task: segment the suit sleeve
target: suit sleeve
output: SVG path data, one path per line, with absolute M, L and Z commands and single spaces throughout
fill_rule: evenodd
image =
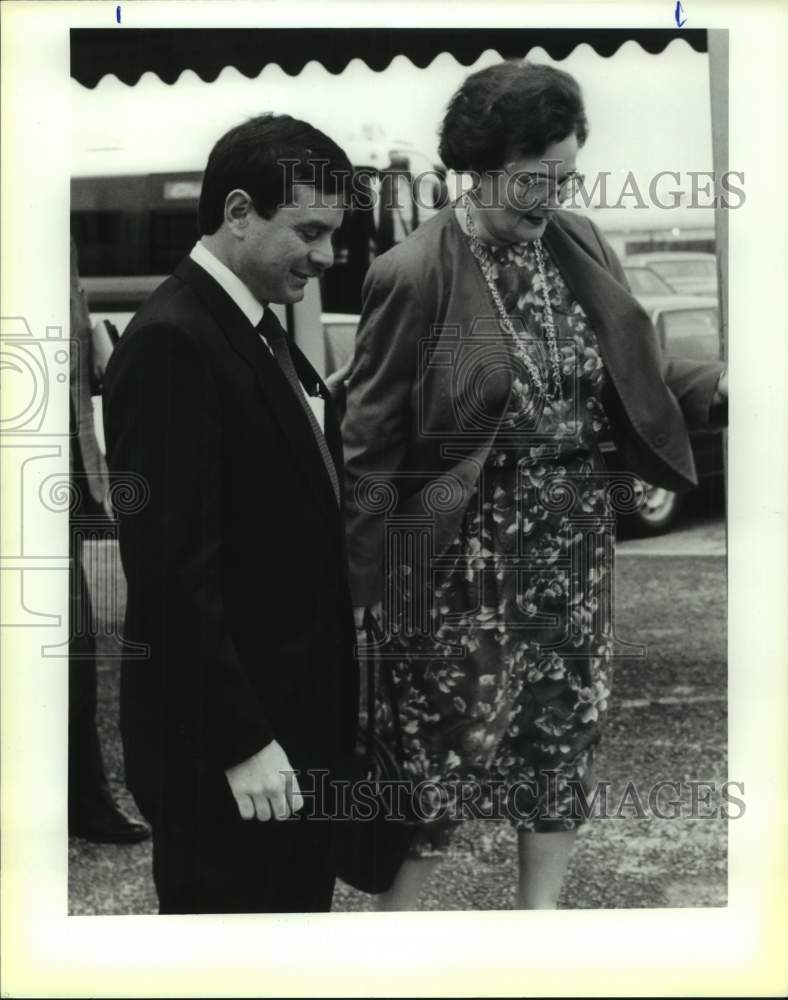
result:
M 361 494 L 373 488 L 371 481 L 361 482 L 363 476 L 373 475 L 375 484 L 385 485 L 404 464 L 410 432 L 411 414 L 411 393 L 418 367 L 418 342 L 428 331 L 426 314 L 416 282 L 384 256 L 374 262 L 364 282 L 362 311 L 356 341 L 354 357 L 347 383 L 346 408 L 342 425 L 345 471 L 346 520 L 352 597 L 354 606 L 368 606 L 380 600 L 383 594 L 383 559 L 385 512 L 376 511 L 374 502 L 365 502 Z
M 188 332 L 171 325 L 153 324 L 135 329 L 110 358 L 105 387 L 105 423 L 111 471 L 119 489 L 125 473 L 132 473 L 146 483 L 146 500 L 131 511 L 119 512 L 121 553 L 129 584 L 129 600 L 134 600 L 145 631 L 157 645 L 157 662 L 161 665 L 163 708 L 179 734 L 212 764 L 225 769 L 254 755 L 274 737 L 228 629 L 221 579 L 222 517 L 222 424 L 220 400 L 209 366 Z
M 686 358 L 665 356 L 662 361 L 662 378 L 679 403 L 688 429 L 709 428 L 721 428 L 727 425 L 727 401 L 720 403 L 715 401 L 716 390 L 725 366 L 722 362 L 704 362 Z M 629 290 L 629 285 L 622 266 L 615 252 L 594 223 L 591 223 L 607 267 L 617 281 Z

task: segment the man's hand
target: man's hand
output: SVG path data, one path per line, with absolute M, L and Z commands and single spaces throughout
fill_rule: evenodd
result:
M 226 770 L 225 773 L 242 819 L 266 821 L 272 818 L 283 820 L 303 808 L 303 801 L 295 774 L 282 747 L 274 740 L 252 757 Z

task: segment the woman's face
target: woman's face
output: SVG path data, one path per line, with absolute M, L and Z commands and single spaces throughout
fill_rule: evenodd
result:
M 559 142 L 549 145 L 541 155 L 513 158 L 505 163 L 500 170 L 482 175 L 477 208 L 474 214 L 476 222 L 483 226 L 482 238 L 489 236 L 496 243 L 517 243 L 536 239 L 543 235 L 551 216 L 560 206 L 558 194 L 561 183 L 576 170 L 576 159 L 579 149 L 577 137 L 572 134 Z

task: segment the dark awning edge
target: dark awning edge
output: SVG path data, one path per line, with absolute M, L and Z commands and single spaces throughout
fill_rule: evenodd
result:
M 472 65 L 485 50 L 494 50 L 504 58 L 520 58 L 536 47 L 544 48 L 551 58 L 563 60 L 580 44 L 587 43 L 599 54 L 608 58 L 630 39 L 652 54 L 661 53 L 672 40 L 682 38 L 697 52 L 707 52 L 707 33 L 705 29 L 640 29 L 416 28 L 285 28 L 211 29 L 197 28 L 157 29 L 117 28 L 113 29 L 71 29 L 71 77 L 88 88 L 94 88 L 105 75 L 112 73 L 127 85 L 134 86 L 145 72 L 153 72 L 165 83 L 174 84 L 184 70 L 191 69 L 205 82 L 213 82 L 225 67 L 232 66 L 247 77 L 254 78 L 271 62 L 293 77 L 309 62 L 315 60 L 333 74 L 341 73 L 352 59 L 360 58 L 374 71 L 384 70 L 396 55 L 404 55 L 419 68 L 426 68 L 440 53 L 449 52 L 463 65 Z

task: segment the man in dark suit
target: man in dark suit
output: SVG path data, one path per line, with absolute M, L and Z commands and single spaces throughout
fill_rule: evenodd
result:
M 200 242 L 137 313 L 113 353 L 103 384 L 108 463 L 118 489 L 125 476 L 136 494 L 118 513 L 121 556 L 128 583 L 125 640 L 149 645 L 148 661 L 123 664 L 121 718 L 128 786 L 153 829 L 155 881 L 162 913 L 297 911 L 330 910 L 333 889 L 332 831 L 325 791 L 336 765 L 355 743 L 357 684 L 352 656 L 354 636 L 339 497 L 342 468 L 339 430 L 328 391 L 305 357 L 286 336 L 268 304 L 300 302 L 307 282 L 333 263 L 331 236 L 341 224 L 349 162 L 337 145 L 310 125 L 284 116 L 263 115 L 234 128 L 219 140 L 208 159 L 199 206 Z

